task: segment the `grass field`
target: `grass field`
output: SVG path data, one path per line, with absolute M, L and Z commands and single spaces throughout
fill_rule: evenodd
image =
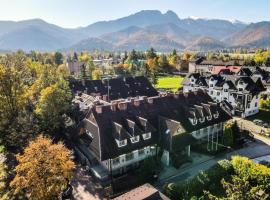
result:
M 180 88 L 182 87 L 182 82 L 184 78 L 183 77 L 175 76 L 171 76 L 169 77 L 162 77 L 158 78 L 158 82 L 156 86 L 157 89 L 164 89 L 169 90 L 175 92 Z

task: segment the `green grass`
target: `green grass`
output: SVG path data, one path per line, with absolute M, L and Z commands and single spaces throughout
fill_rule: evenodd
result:
M 247 118 L 250 120 L 259 119 L 270 124 L 270 110 L 263 110 L 261 109 L 259 113 L 250 117 Z
M 158 78 L 158 82 L 156 86 L 156 88 L 161 89 L 161 88 L 164 89 L 169 90 L 175 92 L 180 88 L 182 87 L 182 82 L 184 78 L 183 77 L 175 76 L 170 76 L 168 77 L 162 77 Z

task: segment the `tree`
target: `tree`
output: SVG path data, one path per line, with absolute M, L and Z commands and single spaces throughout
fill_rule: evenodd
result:
M 95 69 L 95 66 L 92 58 L 89 58 L 87 66 L 87 73 L 90 78 L 91 80 L 92 78 L 92 73 Z
M 40 96 L 39 100 L 36 107 L 35 112 L 37 114 L 41 121 L 42 129 L 49 133 L 55 132 L 56 131 L 63 127 L 63 115 L 67 113 L 70 110 L 71 106 L 71 99 L 72 97 L 71 92 L 66 81 L 62 79 L 58 82 L 42 90 Z
M 63 64 L 63 57 L 62 53 L 58 52 L 55 52 L 54 57 L 54 62 L 57 66 Z
M 16 157 L 18 161 L 18 164 L 15 169 L 16 175 L 10 184 L 12 188 L 14 188 L 16 194 L 25 192 L 25 194 L 29 199 L 38 200 L 49 200 L 56 199 L 62 190 L 66 187 L 67 181 L 71 179 L 73 170 L 75 166 L 74 162 L 71 159 L 71 152 L 61 143 L 53 144 L 51 140 L 42 136 L 38 136 L 34 141 L 30 142 L 29 146 L 25 148 L 23 154 L 18 154 Z
M 155 48 L 150 48 L 146 53 L 147 59 L 153 59 L 157 57 L 156 52 L 154 49 Z
M 78 61 L 78 56 L 76 52 L 74 52 L 72 59 L 74 61 Z
M 8 175 L 7 170 L 7 166 L 4 162 L 0 161 L 1 162 L 3 163 L 0 163 L 0 199 L 3 200 L 8 200 L 10 199 L 10 195 L 8 190 L 7 187 L 8 187 L 7 183 Z M 4 154 L 0 154 L 0 160 L 1 158 L 2 160 L 1 156 Z
M 92 75 L 92 79 L 95 80 L 100 80 L 101 79 L 102 71 L 97 69 L 95 69 L 94 71 L 93 69 Z
M 258 186 L 253 188 L 250 184 L 250 182 L 237 176 L 232 176 L 232 181 L 228 182 L 223 179 L 222 182 L 223 187 L 225 190 L 226 195 L 224 197 L 220 198 L 213 195 L 208 192 L 206 192 L 207 195 L 210 200 L 237 200 L 267 200 L 269 196 L 263 189 Z
M 223 142 L 225 146 L 232 147 L 234 143 L 234 138 L 232 130 L 232 124 L 230 123 L 226 123 L 225 126 L 223 141 L 225 142 Z

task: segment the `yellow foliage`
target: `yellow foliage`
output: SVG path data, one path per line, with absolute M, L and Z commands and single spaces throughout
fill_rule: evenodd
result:
M 93 70 L 92 74 L 92 78 L 93 80 L 97 80 L 101 79 L 102 73 L 102 71 L 98 69 L 94 69 L 96 70 Z
M 67 183 L 66 179 L 71 179 L 73 170 L 75 168 L 75 164 L 71 159 L 71 152 L 61 143 L 53 144 L 51 140 L 40 135 L 37 139 L 31 142 L 21 155 L 17 155 L 18 164 L 15 169 L 16 173 L 15 177 L 11 183 L 11 187 L 15 189 L 15 193 L 25 191 L 27 196 L 31 199 L 38 200 L 49 200 L 53 199 L 59 195 L 61 191 L 65 188 Z

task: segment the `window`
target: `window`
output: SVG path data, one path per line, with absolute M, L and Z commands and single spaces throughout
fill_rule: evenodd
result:
M 248 102 L 249 101 L 251 101 L 251 96 L 249 94 L 247 97 Z
M 217 92 L 217 96 L 221 95 L 220 94 L 220 92 Z
M 136 137 L 132 137 L 130 138 L 131 142 L 131 143 L 135 143 L 139 142 L 139 136 L 134 136 Z
M 113 165 L 118 165 L 120 162 L 120 158 L 118 157 L 112 160 Z
M 228 89 L 224 89 L 224 92 L 228 92 Z
M 120 147 L 126 146 L 127 142 L 127 140 L 117 140 L 116 138 L 116 142 L 119 148 Z
M 216 120 L 219 116 L 219 113 L 217 112 L 213 115 Z
M 211 91 L 210 94 L 213 95 L 213 91 Z
M 238 91 L 243 91 L 243 88 L 239 88 Z
M 247 106 L 247 108 L 250 108 L 250 103 L 248 103 Z
M 255 104 L 255 107 L 259 106 L 258 105 L 257 101 Z
M 140 156 L 144 155 L 144 149 L 140 149 L 138 152 L 139 157 Z
M 204 116 L 203 118 L 201 118 L 199 119 L 200 123 L 203 123 L 205 120 Z
M 242 80 L 241 82 L 240 80 L 239 85 L 243 85 L 244 84 Z
M 227 98 L 225 97 L 222 99 L 227 100 Z
M 133 152 L 126 154 L 126 161 L 132 160 L 134 157 L 134 156 Z
M 143 134 L 143 139 L 146 140 L 151 138 L 151 132 Z
M 212 118 L 212 116 L 208 116 L 206 117 L 209 122 Z
M 88 130 L 86 130 L 86 134 L 93 139 L 94 137 L 92 133 Z
M 210 87 L 213 87 L 213 84 L 210 84 Z

